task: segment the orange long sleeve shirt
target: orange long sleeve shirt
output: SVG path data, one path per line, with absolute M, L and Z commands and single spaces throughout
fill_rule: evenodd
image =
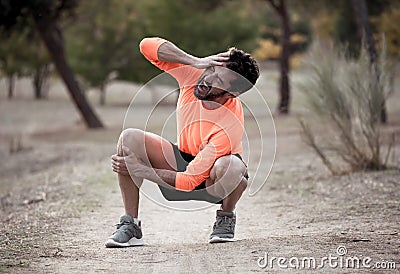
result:
M 184 152 L 195 156 L 194 160 L 187 166 L 186 171 L 177 173 L 175 183 L 176 189 L 186 191 L 192 190 L 210 176 L 210 171 L 214 164 L 215 160 L 222 156 L 230 154 L 242 154 L 242 138 L 244 131 L 244 126 L 243 111 L 241 103 L 238 98 L 231 98 L 222 106 L 216 109 L 208 109 L 203 106 L 202 101 L 196 98 L 193 93 L 195 86 L 204 70 L 181 64 L 160 61 L 158 58 L 158 49 L 160 45 L 167 41 L 161 38 L 144 38 L 140 44 L 140 51 L 151 63 L 173 76 L 178 82 L 180 89 L 177 106 L 177 120 L 178 148 Z

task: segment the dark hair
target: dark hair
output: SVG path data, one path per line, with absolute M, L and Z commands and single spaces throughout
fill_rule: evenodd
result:
M 243 93 L 250 89 L 256 82 L 259 76 L 259 69 L 256 60 L 249 54 L 243 51 L 233 47 L 228 50 L 230 54 L 230 58 L 226 66 L 228 68 L 244 77 L 245 79 L 241 77 L 231 82 L 232 91 L 237 91 L 235 92 Z

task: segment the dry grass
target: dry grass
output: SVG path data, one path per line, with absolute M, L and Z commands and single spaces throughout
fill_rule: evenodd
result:
M 367 52 L 363 49 L 359 58 L 355 60 L 349 59 L 346 55 L 345 50 L 332 47 L 324 49 L 317 42 L 311 51 L 307 62 L 311 70 L 306 81 L 298 88 L 305 93 L 313 119 L 325 128 L 323 132 L 317 136 L 309 122 L 304 119 L 300 120 L 300 124 L 306 144 L 310 146 L 321 159 L 332 174 L 338 174 L 349 171 L 370 170 L 379 170 L 386 169 L 391 151 L 395 141 L 395 136 L 393 132 L 387 150 L 383 152 L 383 146 L 379 119 L 382 108 L 382 102 L 386 101 L 393 90 L 393 82 L 392 71 L 387 62 L 383 51 L 376 66 L 370 66 Z

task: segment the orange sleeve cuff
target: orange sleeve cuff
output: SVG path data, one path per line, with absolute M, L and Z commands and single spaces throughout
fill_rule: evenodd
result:
M 193 190 L 205 180 L 209 177 L 208 176 L 202 175 L 190 175 L 186 174 L 183 172 L 178 172 L 176 175 L 175 183 L 175 187 L 177 190 L 186 191 L 191 191 Z

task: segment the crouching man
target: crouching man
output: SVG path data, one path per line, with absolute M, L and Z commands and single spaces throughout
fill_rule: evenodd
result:
M 170 201 L 199 200 L 222 205 L 217 212 L 209 243 L 234 241 L 234 237 L 236 218 L 235 207 L 247 185 L 247 166 L 242 160 L 242 138 L 244 131 L 243 109 L 238 96 L 251 88 L 259 77 L 259 70 L 256 62 L 249 54 L 235 48 L 219 54 L 200 58 L 188 54 L 170 42 L 160 38 L 146 38 L 139 43 L 142 54 L 154 65 L 172 75 L 178 82 L 180 90 L 177 106 L 178 145 L 174 144 L 153 133 L 131 128 L 123 131 L 117 144 L 117 154 L 112 156 L 112 168 L 117 174 L 126 214 L 121 217 L 117 229 L 106 241 L 106 247 L 122 247 L 143 245 L 141 223 L 138 218 L 139 198 L 139 190 L 144 178 L 158 184 L 164 197 Z

